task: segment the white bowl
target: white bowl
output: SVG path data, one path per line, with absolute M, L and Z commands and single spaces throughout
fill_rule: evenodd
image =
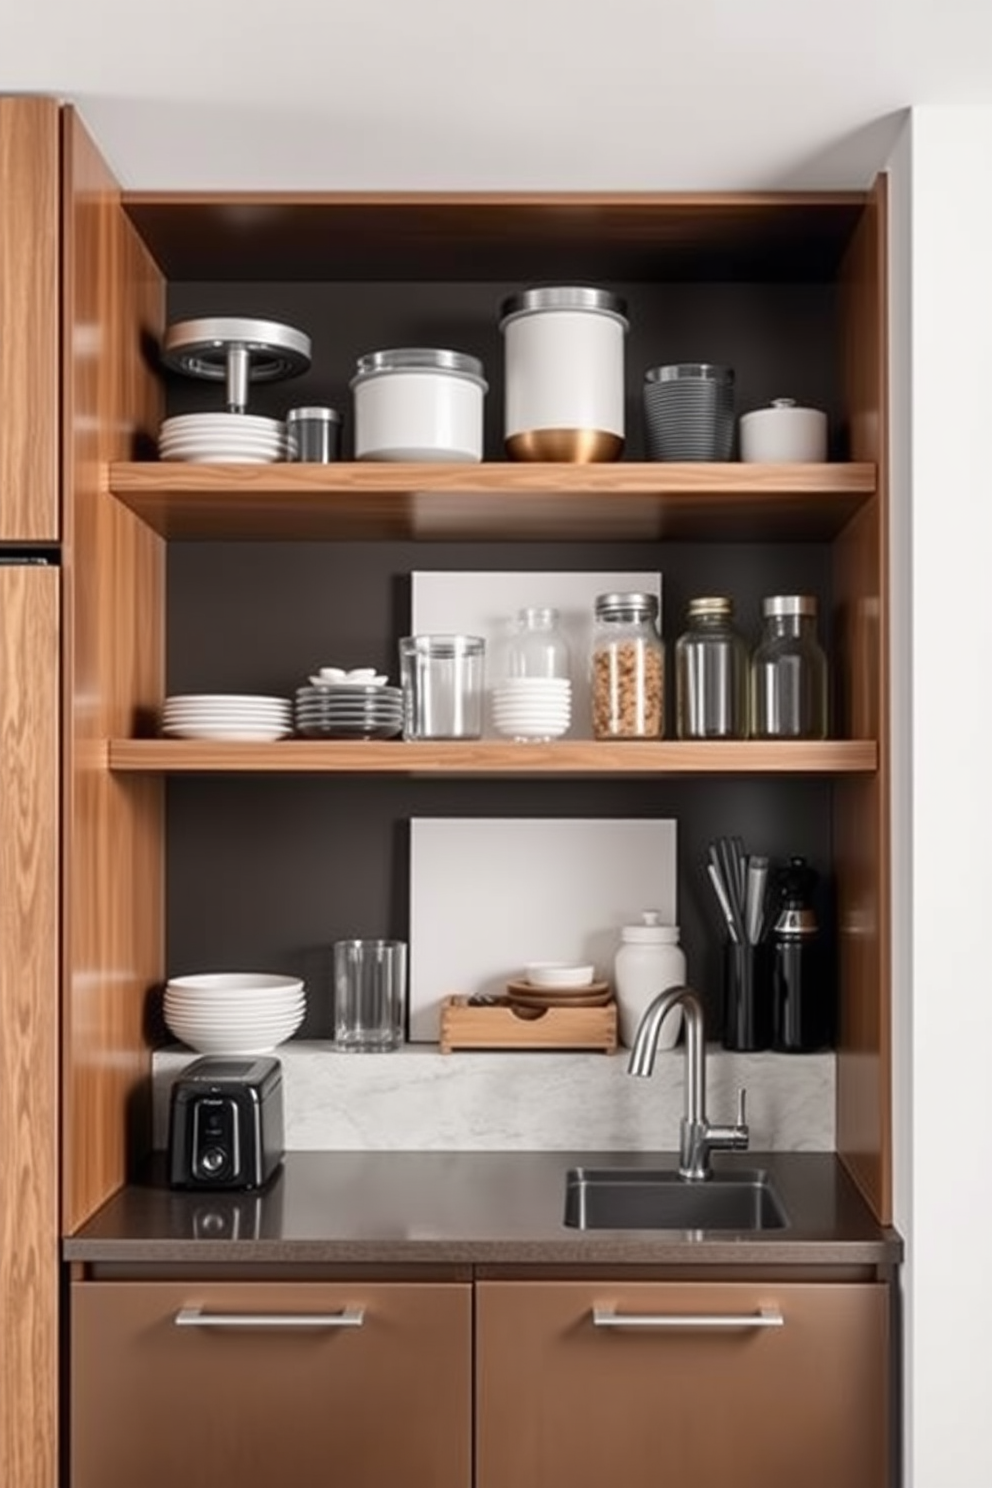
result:
M 283 974 L 245 971 L 191 974 L 169 978 L 166 985 L 169 989 L 176 988 L 204 992 L 235 992 L 276 990 L 300 992 L 305 986 L 303 979 Z
M 589 985 L 594 981 L 595 967 L 591 965 L 555 962 L 528 963 L 525 968 L 525 979 L 531 986 L 551 988 L 575 988 Z

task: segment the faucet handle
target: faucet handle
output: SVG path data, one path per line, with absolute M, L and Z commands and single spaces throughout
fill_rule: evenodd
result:
M 747 1125 L 746 1114 L 746 1102 L 747 1092 L 745 1087 L 741 1087 L 738 1092 L 737 1126 L 745 1129 Z

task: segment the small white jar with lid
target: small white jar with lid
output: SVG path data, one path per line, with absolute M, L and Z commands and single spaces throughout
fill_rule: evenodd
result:
M 742 415 L 739 421 L 741 462 L 760 463 L 801 463 L 826 461 L 828 454 L 828 426 L 826 413 L 818 409 L 798 406 L 792 398 L 777 398 L 767 407 Z
M 620 945 L 616 953 L 614 966 L 615 992 L 618 1005 L 620 1041 L 625 1047 L 632 1048 L 641 1018 L 652 1000 L 665 989 L 686 984 L 686 957 L 679 943 L 679 926 L 662 924 L 658 911 L 643 911 L 639 923 L 622 927 Z M 682 1009 L 677 1007 L 667 1015 L 661 1027 L 657 1049 L 671 1049 L 677 1041 L 681 1029 Z

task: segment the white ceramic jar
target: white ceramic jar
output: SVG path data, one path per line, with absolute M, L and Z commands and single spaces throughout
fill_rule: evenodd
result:
M 505 375 L 504 438 L 509 458 L 525 460 L 556 460 L 581 463 L 619 458 L 624 446 L 624 338 L 628 327 L 625 302 L 610 292 L 585 286 L 532 288 L 509 297 L 502 305 L 500 326 L 504 337 Z
M 480 462 L 483 454 L 483 406 L 487 385 L 479 359 L 456 351 L 427 348 L 401 348 L 376 352 L 358 358 L 357 371 L 350 384 L 354 399 L 355 456 L 357 460 L 467 462 Z
M 662 923 L 657 911 L 644 911 L 639 923 L 624 926 L 621 931 L 621 943 L 615 957 L 614 972 L 621 1044 L 632 1048 L 641 1018 L 655 996 L 670 987 L 686 985 L 686 957 L 679 943 L 679 927 Z M 657 1045 L 658 1049 L 669 1049 L 677 1043 L 682 1021 L 682 1011 L 680 1007 L 669 1012 L 661 1026 Z
M 740 457 L 743 462 L 760 463 L 785 463 L 822 462 L 827 460 L 828 437 L 827 416 L 822 410 L 797 406 L 794 399 L 780 398 L 772 401 L 770 406 L 741 416 L 739 421 Z

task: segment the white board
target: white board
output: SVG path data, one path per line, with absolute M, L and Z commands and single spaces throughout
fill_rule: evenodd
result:
M 481 635 L 486 641 L 486 691 L 504 672 L 504 655 L 518 611 L 527 607 L 555 607 L 560 613 L 560 627 L 571 649 L 572 721 L 566 739 L 592 739 L 589 672 L 595 598 L 605 592 L 645 592 L 657 595 L 661 613 L 661 576 L 657 573 L 438 572 L 417 570 L 411 574 L 411 634 L 450 633 Z M 486 699 L 484 737 L 497 738 Z
M 621 927 L 649 909 L 660 911 L 663 922 L 677 923 L 675 820 L 590 819 L 412 818 L 410 826 L 410 1039 L 415 1042 L 438 1041 L 440 1003 L 447 995 L 500 994 L 529 961 L 560 960 L 594 964 L 597 976 L 610 977 Z

